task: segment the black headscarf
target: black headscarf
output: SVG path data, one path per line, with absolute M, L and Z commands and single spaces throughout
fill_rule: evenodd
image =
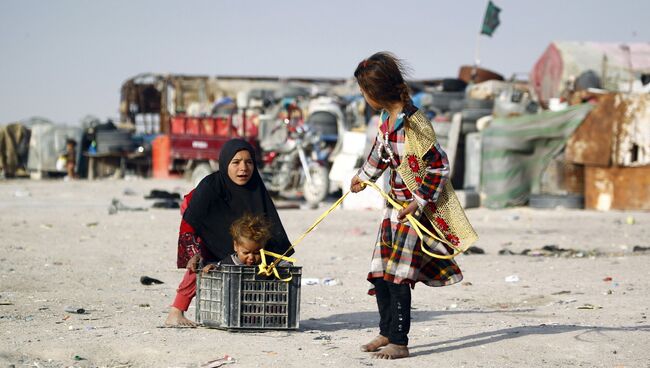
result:
M 233 241 L 229 231 L 231 224 L 245 213 L 258 214 L 264 214 L 272 226 L 272 237 L 267 244 L 265 249 L 282 254 L 290 247 L 290 243 L 280 220 L 276 209 L 255 165 L 251 179 L 246 184 L 241 186 L 233 182 L 228 175 L 228 166 L 237 152 L 244 150 L 249 152 L 254 163 L 256 163 L 254 148 L 247 142 L 240 139 L 232 139 L 225 143 L 221 150 L 219 160 L 219 170 L 207 176 L 197 185 L 187 209 L 184 214 L 185 221 L 192 225 L 205 244 L 202 254 L 205 262 L 216 262 L 233 253 Z

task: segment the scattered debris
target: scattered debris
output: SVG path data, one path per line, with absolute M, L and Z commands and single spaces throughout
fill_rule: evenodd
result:
M 485 252 L 482 248 L 475 246 L 471 246 L 463 253 L 467 255 L 474 254 L 485 254 Z
M 81 314 L 85 314 L 86 312 L 87 311 L 83 308 L 74 306 L 66 306 L 65 308 L 64 306 L 64 311 L 70 313 Z
M 150 191 L 150 194 L 145 196 L 144 198 L 147 199 L 160 199 L 181 200 L 181 195 L 178 193 L 172 193 L 167 191 L 161 190 L 155 190 L 155 189 Z
M 142 303 L 138 305 L 139 307 L 144 308 L 149 308 L 150 306 L 150 304 L 148 303 Z
M 650 245 L 649 247 L 643 246 L 639 246 L 637 245 L 633 247 L 633 252 L 646 252 L 650 251 Z
M 518 253 L 508 249 L 503 249 L 498 252 L 499 255 L 517 255 L 537 257 L 554 257 L 575 258 L 579 258 L 603 256 L 620 256 L 622 253 L 607 253 L 596 250 L 590 250 L 586 251 L 568 248 L 562 248 L 556 245 L 546 245 L 541 248 L 531 249 L 525 249 Z
M 462 282 L 462 284 L 460 285 L 465 286 L 470 286 L 474 285 L 470 282 Z
M 235 359 L 228 355 L 224 355 L 224 357 L 219 359 L 214 360 L 204 363 L 200 365 L 200 368 L 217 368 L 227 364 L 235 363 L 236 361 Z
M 626 223 L 629 225 L 631 225 L 635 224 L 635 218 L 632 216 L 628 216 L 626 219 Z
M 325 286 L 332 286 L 339 285 L 342 283 L 338 280 L 333 278 L 326 277 L 321 280 L 321 284 Z
M 140 283 L 144 285 L 161 284 L 165 283 L 157 279 L 149 277 L 150 276 L 141 276 L 140 279 Z
M 571 294 L 571 291 L 565 290 L 557 292 L 550 294 L 553 295 L 558 295 Z
M 119 200 L 115 198 L 113 198 L 111 204 L 108 209 L 109 216 L 115 214 L 119 211 L 147 211 L 147 208 L 137 207 L 129 207 L 125 205 Z
M 319 279 L 317 278 L 302 278 L 301 280 L 301 284 L 302 286 L 311 285 L 318 285 L 319 283 Z
M 125 188 L 123 192 L 124 195 L 129 196 L 134 196 L 138 194 L 133 190 L 134 189 L 129 188 Z
M 86 223 L 85 226 L 91 228 L 89 227 L 94 227 L 98 226 L 99 222 L 89 222 L 91 223 Z
M 613 280 L 612 277 L 608 277 L 610 276 L 606 277 L 602 280 L 606 282 L 611 282 Z
M 592 304 L 584 304 L 575 308 L 578 309 L 582 309 L 591 310 L 598 309 L 602 309 L 602 307 L 601 306 L 597 306 Z
M 166 199 L 167 200 L 159 201 L 155 202 L 152 206 L 153 208 L 170 209 L 179 209 L 180 207 L 180 201 L 178 200 Z
M 515 283 L 520 281 L 519 276 L 517 275 L 510 275 L 505 278 L 505 282 L 511 283 Z

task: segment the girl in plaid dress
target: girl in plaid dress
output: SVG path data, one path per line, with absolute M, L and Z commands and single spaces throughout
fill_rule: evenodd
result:
M 419 280 L 429 286 L 444 286 L 459 282 L 462 278 L 462 274 L 455 261 L 429 257 L 423 252 L 421 241 L 415 231 L 406 220 L 408 213 L 417 218 L 424 226 L 431 227 L 431 222 L 422 214 L 425 206 L 434 206 L 449 177 L 449 165 L 446 154 L 436 142 L 420 160 L 426 163 L 426 174 L 416 179 L 418 187 L 409 189 L 397 169 L 405 159 L 415 172 L 413 165 L 420 165 L 413 157 L 406 154 L 405 133 L 410 121 L 423 118 L 422 113 L 413 106 L 403 75 L 403 67 L 399 60 L 391 53 L 379 52 L 360 62 L 354 74 L 366 102 L 374 109 L 381 112 L 381 125 L 373 147 L 365 163 L 351 182 L 351 191 L 356 193 L 364 189 L 363 181 L 376 181 L 386 169 L 390 169 L 390 196 L 405 207 L 398 209 L 387 203 L 372 257 L 368 280 L 373 284 L 380 316 L 379 335 L 360 348 L 364 351 L 373 352 L 374 358 L 389 359 L 408 357 L 408 334 L 410 326 L 411 290 Z M 433 249 L 447 249 L 451 254 L 451 249 L 428 238 L 426 246 Z

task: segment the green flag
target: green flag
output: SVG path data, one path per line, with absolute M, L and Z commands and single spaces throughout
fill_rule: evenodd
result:
M 489 1 L 483 21 L 483 25 L 481 30 L 481 34 L 485 34 L 491 36 L 500 23 L 499 18 L 499 14 L 501 10 L 500 8 L 496 6 L 490 1 Z

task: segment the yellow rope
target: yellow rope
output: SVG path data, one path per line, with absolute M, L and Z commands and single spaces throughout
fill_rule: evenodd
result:
M 441 259 L 451 259 L 463 252 L 443 237 L 435 226 L 432 227 L 440 234 L 435 235 L 409 213 L 406 217 L 418 236 L 422 241 L 422 251 L 431 257 Z M 277 264 L 283 260 L 290 262 L 295 262 L 296 260 L 285 255 L 302 241 L 307 235 L 335 209 L 341 204 L 347 195 L 352 192 L 349 191 L 344 194 L 309 227 L 282 255 L 279 255 L 263 249 L 260 251 L 261 255 L 261 262 L 258 268 L 258 274 L 262 274 L 267 276 L 274 275 L 280 280 L 285 281 L 291 280 L 291 276 L 285 279 L 280 277 L 276 268 Z M 438 255 L 426 249 L 426 244 L 424 241 L 423 231 L 430 237 L 451 247 L 455 252 L 450 255 Z M 374 183 L 365 180 L 361 185 L 372 187 L 396 209 L 406 207 L 397 202 Z M 275 261 L 267 265 L 266 254 L 275 257 Z

